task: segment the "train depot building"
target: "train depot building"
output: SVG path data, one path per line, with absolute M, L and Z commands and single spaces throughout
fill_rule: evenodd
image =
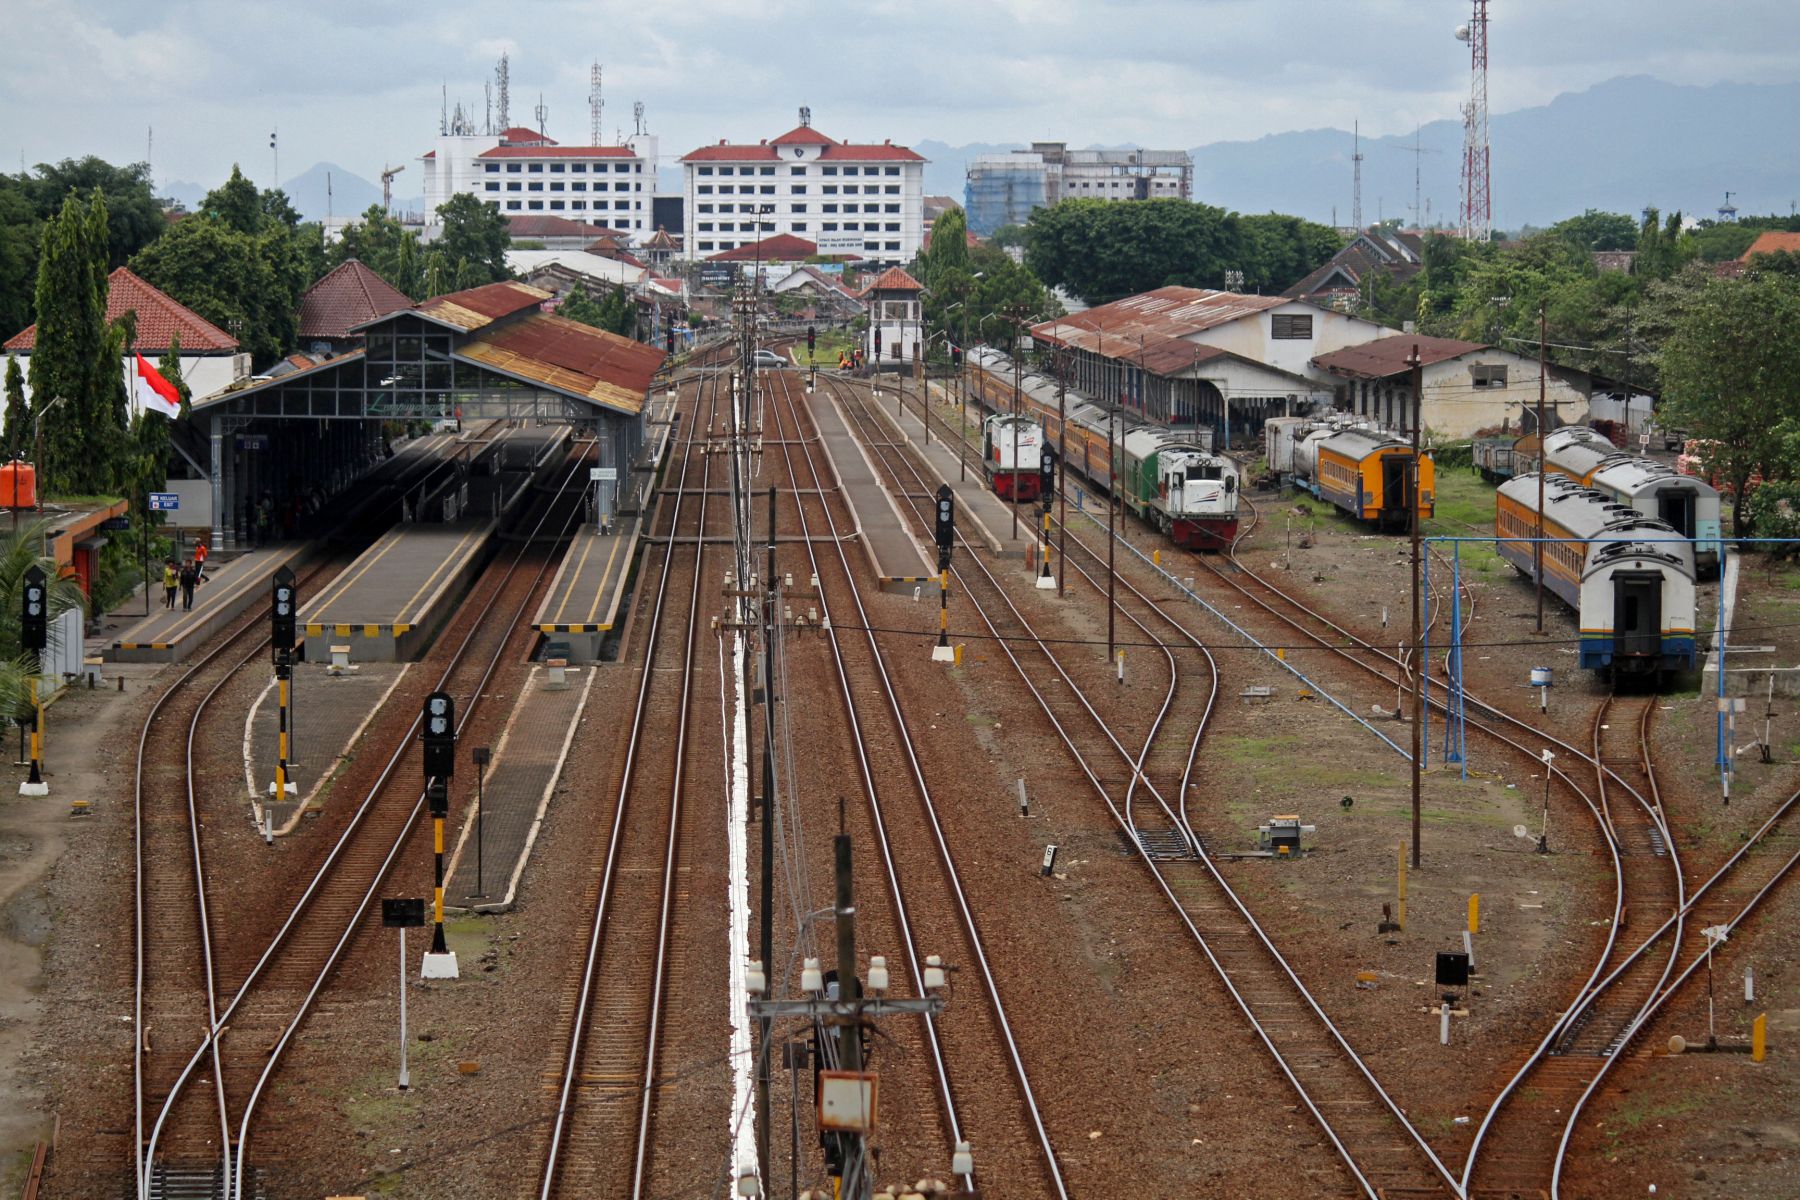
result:
M 1402 334 L 1318 355 L 1312 363 L 1338 381 L 1333 393 L 1335 409 L 1377 422 L 1383 429 L 1410 434 L 1413 408 L 1410 355 L 1416 345 L 1422 365 L 1421 386 L 1425 431 L 1438 438 L 1466 439 L 1483 429 L 1518 423 L 1522 414 L 1530 414 L 1533 423 L 1539 394 L 1540 361 L 1489 345 L 1453 339 Z M 1590 382 L 1584 372 L 1551 365 L 1544 381 L 1546 423 L 1550 428 L 1587 418 Z
M 280 507 L 305 494 L 337 495 L 388 454 L 384 425 L 391 422 L 466 422 L 500 420 L 527 425 L 566 424 L 597 444 L 594 463 L 608 483 L 595 489 L 596 514 L 604 519 L 631 485 L 631 470 L 645 442 L 644 410 L 651 383 L 665 357 L 662 351 L 540 310 L 550 293 L 516 282 L 501 282 L 434 298 L 380 316 L 350 331 L 363 337 L 362 347 L 274 378 L 263 378 L 196 400 L 192 406 L 194 425 L 205 437 L 206 501 L 214 549 L 237 549 L 249 541 L 258 505 L 266 501 Z
M 1210 426 L 1221 449 L 1257 436 L 1267 417 L 1304 413 L 1333 404 L 1333 380 L 1311 365 L 1316 354 L 1399 334 L 1383 326 L 1307 302 L 1279 297 L 1171 286 L 1154 290 L 1036 325 L 1029 332 L 1039 348 L 1063 352 L 1068 385 L 1090 397 L 1119 404 L 1147 418 L 1177 426 Z

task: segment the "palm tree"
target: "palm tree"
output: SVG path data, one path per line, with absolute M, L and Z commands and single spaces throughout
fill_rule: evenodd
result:
M 48 521 L 38 520 L 17 528 L 0 531 L 0 717 L 25 717 L 32 714 L 32 681 L 38 667 L 34 655 L 21 647 L 22 594 L 26 572 L 34 565 L 40 568 L 48 579 L 48 615 L 52 626 L 62 614 L 72 609 L 86 612 L 87 598 L 74 575 L 61 575 L 55 559 L 40 552 L 47 543 Z

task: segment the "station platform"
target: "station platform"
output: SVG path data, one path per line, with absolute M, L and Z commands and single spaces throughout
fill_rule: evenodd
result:
M 208 561 L 206 580 L 196 589 L 193 611 L 182 611 L 179 601 L 173 610 L 161 608 L 161 587 L 152 588 L 153 613 L 120 631 L 116 639 L 102 650 L 104 660 L 118 662 L 181 662 L 193 649 L 255 605 L 267 605 L 274 574 L 284 565 L 298 574 L 319 550 L 315 542 L 296 541 L 274 544 L 235 556 L 226 562 Z
M 409 499 L 406 511 L 416 517 L 449 519 L 399 524 L 382 536 L 317 595 L 303 599 L 299 619 L 313 659 L 327 661 L 331 645 L 346 645 L 354 662 L 411 661 L 421 656 L 494 549 L 495 534 L 506 517 L 526 502 L 534 485 L 555 470 L 572 430 L 566 426 L 494 430 L 471 462 L 469 476 Z
M 271 790 L 276 763 L 279 716 L 272 669 L 267 684 L 243 717 L 244 779 L 255 824 L 275 838 L 293 833 L 305 815 L 322 811 L 330 796 L 325 785 L 349 759 L 366 728 L 410 668 L 410 664 L 368 663 L 337 675 L 325 661 L 296 663 L 291 690 L 289 782 L 295 787 L 291 795 L 277 798 Z
M 445 904 L 458 909 L 492 912 L 505 911 L 513 906 L 522 875 L 546 814 L 599 667 L 571 668 L 561 672 L 534 664 L 513 716 L 496 746 L 483 782 L 479 804 L 472 781 L 457 780 L 461 825 L 446 869 Z
M 600 645 L 617 622 L 638 551 L 641 520 L 638 514 L 623 517 L 606 532 L 587 524 L 573 538 L 532 625 L 550 640 L 568 647 L 563 657 L 569 662 L 593 662 L 600 658 Z
M 991 553 L 1003 556 L 1024 556 L 1037 542 L 1036 532 L 1041 526 L 1041 510 L 1031 503 L 1018 506 L 1018 538 L 1013 536 L 1013 507 L 993 491 L 977 458 L 969 459 L 965 479 L 954 447 L 944 441 L 945 426 L 934 421 L 929 446 L 925 442 L 915 383 L 909 382 L 905 412 L 898 415 L 885 387 L 883 402 L 874 406 L 886 428 L 902 442 L 916 449 L 924 460 L 926 477 L 936 479 L 930 489 L 934 494 L 938 483 L 948 483 L 955 497 L 958 530 L 967 542 L 985 544 Z M 939 401 L 945 398 L 940 390 L 933 388 Z
M 911 532 L 911 524 L 879 477 L 869 453 L 852 432 L 851 422 L 827 389 L 820 389 L 806 399 L 839 487 L 854 515 L 857 537 L 883 590 L 904 591 L 934 581 L 935 551 L 929 555 Z

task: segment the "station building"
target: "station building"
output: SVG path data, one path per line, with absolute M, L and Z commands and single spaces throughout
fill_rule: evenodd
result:
M 1395 330 L 1302 300 L 1182 287 L 1165 287 L 1039 324 L 1030 333 L 1038 347 L 1063 354 L 1068 385 L 1094 399 L 1120 405 L 1147 418 L 1179 426 L 1211 425 L 1218 447 L 1259 433 L 1263 419 L 1330 407 L 1340 381 L 1314 362 L 1320 354 L 1399 335 Z
M 1404 433 L 1411 431 L 1413 406 L 1410 357 L 1415 346 L 1419 351 L 1424 430 L 1439 438 L 1461 439 L 1506 423 L 1522 429 L 1521 416 L 1535 414 L 1540 382 L 1539 360 L 1484 344 L 1453 339 L 1402 334 L 1320 355 L 1313 362 L 1336 380 L 1333 395 L 1335 409 L 1375 420 L 1385 428 Z M 1552 364 L 1543 378 L 1548 427 L 1587 419 L 1591 384 L 1586 373 Z
M 128 396 L 136 373 L 131 350 L 155 363 L 179 340 L 181 373 L 193 396 L 202 396 L 249 377 L 251 356 L 240 349 L 238 340 L 122 266 L 109 275 L 105 315 L 108 322 L 118 320 L 128 312 L 136 313 L 136 339 L 120 365 Z M 37 329 L 35 324 L 5 341 L 3 350 L 27 360 L 35 348 Z M 20 363 L 26 375 L 25 392 L 28 401 L 31 395 L 28 363 Z
M 616 482 L 596 498 L 602 516 L 631 484 L 631 473 L 644 442 L 646 396 L 665 356 L 661 350 L 541 310 L 551 293 L 519 282 L 501 282 L 430 299 L 383 314 L 348 331 L 362 338 L 362 346 L 278 377 L 249 380 L 193 402 L 193 426 L 205 436 L 206 515 L 215 549 L 232 550 L 247 541 L 257 501 L 267 497 L 278 505 L 310 487 L 335 496 L 386 455 L 384 424 L 395 422 L 501 419 L 528 424 L 569 424 L 598 444 L 597 468 L 612 468 Z
M 810 114 L 803 111 L 801 125 L 773 139 L 751 144 L 720 143 L 695 149 L 682 158 L 687 228 L 684 253 L 689 260 L 705 259 L 775 235 L 793 235 L 816 244 L 821 254 L 840 254 L 892 264 L 910 261 L 921 247 L 924 231 L 923 156 L 889 141 L 878 144 L 840 142 L 810 127 Z

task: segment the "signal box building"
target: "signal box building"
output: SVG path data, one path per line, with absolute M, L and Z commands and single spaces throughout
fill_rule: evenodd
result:
M 864 289 L 861 295 L 868 318 L 868 327 L 864 335 L 864 355 L 869 364 L 910 364 L 922 337 L 922 285 L 901 268 L 892 266 Z
M 242 543 L 257 499 L 268 496 L 277 506 L 315 486 L 328 497 L 344 489 L 384 455 L 384 422 L 497 419 L 532 424 L 568 423 L 598 443 L 597 467 L 616 469 L 619 490 L 628 488 L 645 439 L 644 413 L 649 389 L 665 358 L 663 351 L 541 310 L 551 293 L 517 282 L 502 282 L 429 299 L 380 316 L 349 331 L 363 338 L 360 347 L 300 370 L 225 390 L 193 404 L 193 422 L 207 438 L 213 545 L 226 550 Z

